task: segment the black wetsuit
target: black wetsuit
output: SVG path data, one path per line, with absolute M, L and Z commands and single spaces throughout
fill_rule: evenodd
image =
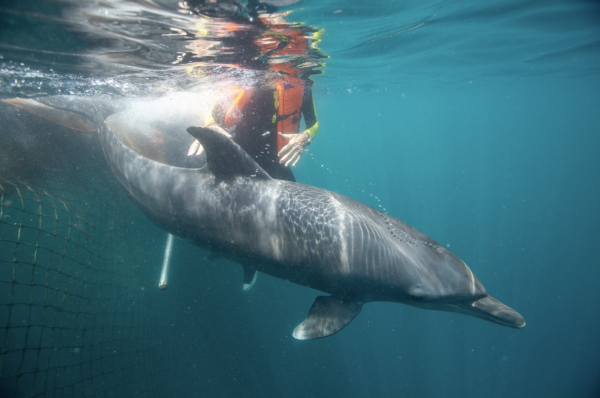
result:
M 242 114 L 234 129 L 230 130 L 235 142 L 241 146 L 271 177 L 283 180 L 296 181 L 290 168 L 279 163 L 277 137 L 277 121 L 273 122 L 273 116 L 276 112 L 275 105 L 275 89 L 255 88 L 250 99 L 243 109 Z M 308 128 L 317 122 L 311 90 L 312 82 L 308 79 L 304 89 L 302 111 Z M 213 118 L 221 127 L 225 127 L 223 120 L 229 104 L 219 104 L 213 110 Z

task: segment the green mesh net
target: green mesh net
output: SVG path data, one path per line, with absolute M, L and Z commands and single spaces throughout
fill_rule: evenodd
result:
M 139 269 L 140 257 L 125 237 L 142 217 L 117 187 L 97 181 L 59 181 L 39 183 L 34 186 L 23 182 L 0 179 L 0 396 L 36 397 L 41 396 L 79 397 L 84 396 L 159 396 L 162 373 L 156 364 L 159 360 L 154 346 L 161 336 L 160 310 L 169 304 L 154 291 L 147 274 Z

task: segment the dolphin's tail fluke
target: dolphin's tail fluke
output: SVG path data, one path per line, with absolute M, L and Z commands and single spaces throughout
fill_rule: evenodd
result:
M 80 96 L 54 96 L 38 98 L 34 101 L 48 109 L 43 109 L 39 106 L 31 105 L 29 111 L 63 126 L 77 130 L 84 131 L 91 131 L 98 128 L 101 123 L 110 115 L 124 110 L 125 106 L 121 101 L 115 101 L 112 97 L 104 95 L 100 95 L 91 98 Z M 85 118 L 79 118 L 68 113 L 71 112 L 82 116 Z
M 489 295 L 473 302 L 452 304 L 453 309 L 449 309 L 450 311 L 462 313 L 466 315 L 472 316 L 503 325 L 515 328 L 523 328 L 526 323 L 524 319 L 519 313 Z

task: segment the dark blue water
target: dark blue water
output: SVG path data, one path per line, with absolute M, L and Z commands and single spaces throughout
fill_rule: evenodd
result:
M 600 397 L 600 263 L 597 252 L 600 217 L 600 7 L 593 1 L 516 2 L 388 1 L 301 1 L 302 8 L 287 18 L 326 29 L 320 49 L 330 56 L 322 74 L 315 76 L 315 98 L 321 131 L 295 170 L 297 181 L 338 192 L 385 211 L 433 237 L 465 261 L 493 296 L 520 312 L 528 323 L 522 331 L 455 314 L 427 311 L 390 303 L 369 303 L 348 327 L 333 337 L 309 342 L 292 339 L 291 330 L 304 318 L 318 292 L 264 275 L 248 294 L 240 290 L 241 269 L 222 259 L 207 259 L 205 253 L 182 241 L 176 241 L 168 300 L 172 306 L 157 346 L 171 396 L 374 397 Z M 3 95 L 31 95 L 25 84 L 8 87 L 10 73 L 25 74 L 24 67 L 40 68 L 39 59 L 28 62 L 1 45 L 3 53 Z M 150 258 L 161 258 L 165 234 L 148 223 L 132 241 Z M 68 86 L 89 88 L 90 76 L 74 67 L 72 81 L 43 72 L 54 90 Z M 111 83 L 103 76 L 98 90 L 109 90 Z M 112 92 L 122 92 L 125 75 L 116 87 Z M 157 90 L 155 84 L 142 89 Z

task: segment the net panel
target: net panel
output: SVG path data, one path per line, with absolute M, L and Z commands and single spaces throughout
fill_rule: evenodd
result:
M 160 315 L 169 304 L 157 294 L 148 294 L 149 284 L 147 273 L 139 269 L 140 257 L 125 238 L 133 233 L 132 229 L 142 216 L 117 187 L 98 181 L 53 181 L 32 185 L 20 181 L 0 179 L 0 384 L 0 396 L 36 397 L 55 396 L 154 396 L 160 393 L 160 387 L 166 376 L 154 347 L 164 334 Z

